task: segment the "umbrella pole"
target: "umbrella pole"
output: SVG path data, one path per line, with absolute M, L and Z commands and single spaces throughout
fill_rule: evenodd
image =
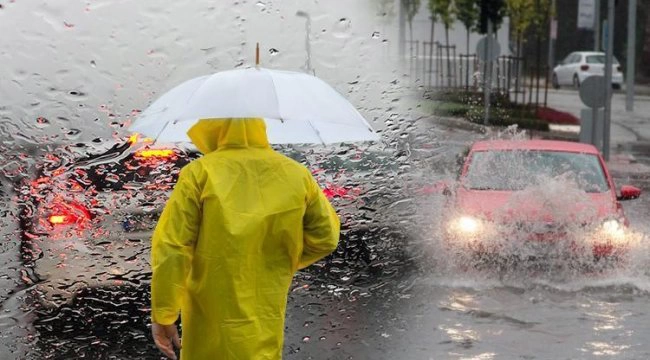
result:
M 256 44 L 255 59 L 255 63 L 256 67 L 259 67 L 259 43 Z

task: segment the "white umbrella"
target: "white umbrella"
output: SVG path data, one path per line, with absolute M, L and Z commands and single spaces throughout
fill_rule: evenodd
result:
M 378 136 L 359 112 L 339 93 L 319 78 L 304 73 L 254 68 L 225 71 L 188 80 L 164 94 L 143 112 L 138 117 L 130 128 L 131 131 L 142 133 L 161 142 L 190 142 L 186 132 L 200 119 L 219 118 L 265 118 L 269 140 L 273 144 L 306 143 L 329 143 L 378 140 Z

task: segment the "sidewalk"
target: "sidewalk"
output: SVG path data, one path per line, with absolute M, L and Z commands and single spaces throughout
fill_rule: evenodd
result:
M 634 112 L 627 112 L 625 108 L 626 93 L 618 91 L 612 97 L 610 149 L 610 158 L 608 165 L 612 172 L 630 175 L 650 177 L 650 96 L 639 95 L 635 97 Z M 585 107 L 580 99 L 577 91 L 562 89 L 549 94 L 549 106 L 556 109 L 569 112 L 579 117 L 581 109 Z M 580 130 L 580 126 L 552 125 L 550 136 L 561 134 L 577 139 Z

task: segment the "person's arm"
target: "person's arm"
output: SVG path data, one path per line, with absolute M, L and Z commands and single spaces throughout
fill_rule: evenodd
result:
M 191 266 L 194 247 L 197 240 L 202 214 L 199 186 L 188 165 L 180 171 L 177 183 L 162 213 L 155 230 L 152 240 L 152 265 L 151 300 L 151 316 L 154 323 L 165 325 L 173 324 L 178 319 L 182 299 L 185 294 L 186 281 Z
M 300 269 L 304 268 L 316 262 L 334 251 L 337 247 L 339 238 L 340 226 L 340 221 L 334 209 L 318 185 L 315 180 L 311 179 L 308 202 L 305 214 L 303 218 L 303 252 L 298 267 Z

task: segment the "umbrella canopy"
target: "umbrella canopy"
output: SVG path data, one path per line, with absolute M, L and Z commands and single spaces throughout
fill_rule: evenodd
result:
M 188 80 L 164 94 L 143 112 L 138 117 L 130 128 L 131 131 L 142 133 L 161 142 L 190 142 L 186 132 L 200 119 L 237 118 L 265 118 L 269 142 L 276 144 L 305 143 L 329 143 L 378 140 L 378 136 L 366 120 L 344 97 L 322 80 L 309 74 L 260 68 L 250 68 L 225 71 Z

